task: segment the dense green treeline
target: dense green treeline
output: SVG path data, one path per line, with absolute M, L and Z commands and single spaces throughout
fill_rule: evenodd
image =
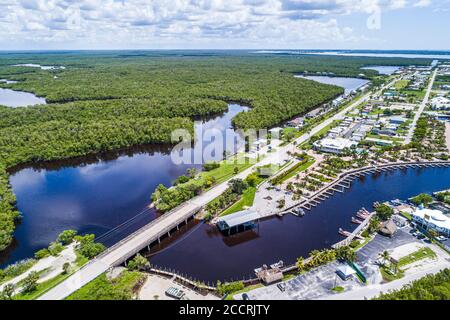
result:
M 30 91 L 46 98 L 48 102 L 57 103 L 84 100 L 104 100 L 129 98 L 133 99 L 180 100 L 189 105 L 195 105 L 195 100 L 208 98 L 239 101 L 253 105 L 253 110 L 247 114 L 238 115 L 235 120 L 235 124 L 242 127 L 262 127 L 274 125 L 297 114 L 305 112 L 342 92 L 342 89 L 292 77 L 292 73 L 311 72 L 327 72 L 342 76 L 357 76 L 362 73 L 368 77 L 376 76 L 377 72 L 373 70 L 360 70 L 362 66 L 375 64 L 388 65 L 420 64 L 429 62 L 425 60 L 417 60 L 390 58 L 338 57 L 322 56 L 279 56 L 253 55 L 242 52 L 224 53 L 220 56 L 216 53 L 180 53 L 176 56 L 150 52 L 130 53 L 102 53 L 35 55 L 25 58 L 21 55 L 0 56 L 0 75 L 20 82 L 7 86 L 20 90 Z M 47 65 L 64 65 L 68 69 L 42 70 L 38 68 L 14 67 L 10 65 L 31 62 Z
M 15 222 L 20 215 L 15 208 L 16 200 L 8 181 L 7 169 L 23 163 L 45 161 L 68 158 L 141 144 L 150 143 L 167 143 L 171 138 L 171 133 L 174 128 L 183 128 L 193 133 L 193 122 L 187 118 L 119 118 L 110 120 L 93 120 L 84 122 L 57 120 L 20 126 L 10 127 L 0 129 L 0 251 L 6 248 L 11 243 Z
M 110 52 L 8 53 L 0 53 L 0 79 L 17 80 L 15 84 L 0 83 L 0 87 L 32 92 L 47 99 L 48 105 L 14 109 L 0 106 L 0 251 L 10 243 L 15 221 L 20 215 L 15 209 L 15 197 L 9 185 L 7 170 L 23 163 L 63 159 L 147 143 L 170 143 L 170 134 L 174 129 L 183 128 L 193 131 L 192 118 L 226 111 L 226 102 L 235 101 L 250 105 L 251 111 L 239 114 L 234 119 L 234 124 L 239 127 L 255 129 L 275 125 L 296 115 L 304 113 L 343 92 L 342 88 L 293 77 L 293 73 L 312 72 L 329 72 L 342 76 L 358 76 L 361 72 L 367 77 L 377 76 L 377 71 L 359 69 L 365 65 L 386 65 L 427 64 L 429 60 L 311 56 L 292 56 L 256 55 L 239 51 L 225 52 L 175 51 L 169 52 L 144 51 Z M 51 70 L 12 65 L 30 63 L 59 67 Z
M 294 78 L 291 72 L 281 72 L 282 65 L 260 64 L 259 59 L 254 63 L 245 63 L 238 59 L 208 60 L 177 60 L 173 61 L 129 62 L 118 64 L 96 65 L 91 68 L 71 68 L 64 70 L 49 71 L 36 69 L 32 72 L 15 77 L 9 77 L 20 81 L 8 86 L 14 89 L 28 91 L 43 97 L 50 103 L 64 103 L 73 101 L 127 99 L 150 101 L 152 108 L 162 110 L 161 115 L 172 113 L 183 116 L 205 115 L 205 105 L 215 112 L 215 104 L 210 100 L 236 101 L 251 105 L 253 108 L 251 112 L 237 116 L 234 123 L 240 127 L 257 129 L 275 125 L 294 116 L 308 111 L 324 102 L 332 99 L 343 92 L 342 88 L 326 85 L 303 79 Z M 3 70 L 0 66 L 0 78 Z
M 434 275 L 428 275 L 403 287 L 401 289 L 392 291 L 388 293 L 380 295 L 377 299 L 380 300 L 450 300 L 450 269 L 446 269 Z
M 11 243 L 16 221 L 20 218 L 20 214 L 15 208 L 16 198 L 13 192 L 9 183 L 8 176 L 4 166 L 0 165 L 0 251 L 3 250 Z
M 159 118 L 119 118 L 112 120 L 95 120 L 84 122 L 71 122 L 63 120 L 50 121 L 36 124 L 0 129 L 0 162 L 8 168 L 24 163 L 61 159 L 117 149 L 138 144 L 153 143 L 166 143 L 171 141 L 171 133 L 174 128 L 186 129 L 193 134 L 193 123 L 187 118 L 173 118 L 169 119 Z
M 80 122 L 95 120 L 114 120 L 118 117 L 125 118 L 163 118 L 186 117 L 206 116 L 224 112 L 228 109 L 227 103 L 222 101 L 207 99 L 186 100 L 178 99 L 169 99 L 126 99 L 104 100 L 80 101 L 62 104 L 55 104 L 43 105 L 26 108 L 16 108 L 0 107 L 0 128 L 11 127 L 56 120 L 60 120 Z

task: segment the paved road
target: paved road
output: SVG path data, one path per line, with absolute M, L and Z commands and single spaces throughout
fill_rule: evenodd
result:
M 422 102 L 417 113 L 416 114 L 407 136 L 405 140 L 405 144 L 407 144 L 411 143 L 415 128 L 416 128 L 417 123 L 425 109 L 428 103 L 437 73 L 438 69 L 436 68 L 431 78 L 428 89 Z
M 53 288 L 39 298 L 39 300 L 60 300 L 66 297 L 91 281 L 116 264 L 121 259 L 125 256 L 134 251 L 136 252 L 145 247 L 150 239 L 164 230 L 176 221 L 185 217 L 187 213 L 199 206 L 203 206 L 223 193 L 228 187 L 228 181 L 225 181 L 210 190 L 191 200 L 171 213 L 170 215 L 166 214 L 159 218 L 149 227 L 147 226 L 143 228 L 134 236 L 114 246 L 114 250 L 109 250 L 107 254 L 91 261 L 84 267 L 66 280 Z M 244 179 L 253 172 L 255 166 L 261 166 L 274 163 L 280 163 L 290 158 L 287 152 L 295 150 L 295 144 L 290 144 L 286 146 L 278 148 L 276 152 L 269 154 L 259 162 L 236 176 L 232 178 Z M 343 116 L 349 111 L 368 99 L 371 93 L 365 95 L 335 115 L 316 126 L 308 133 L 303 135 L 294 141 L 298 144 L 304 143 L 312 136 Z M 395 80 L 383 87 L 383 89 L 393 84 Z
M 442 270 L 449 267 L 450 263 L 450 259 L 447 252 L 435 245 L 425 245 L 431 247 L 434 252 L 437 253 L 438 259 L 436 262 L 427 265 L 419 270 L 413 272 L 400 279 L 384 284 L 369 285 L 365 287 L 360 288 L 337 295 L 324 297 L 324 299 L 331 300 L 359 300 L 370 299 L 378 296 L 382 293 L 386 293 L 392 290 L 397 290 L 410 283 L 426 276 L 426 275 L 439 273 Z

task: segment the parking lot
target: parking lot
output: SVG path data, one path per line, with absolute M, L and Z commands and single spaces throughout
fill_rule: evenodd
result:
M 219 298 L 211 294 L 203 295 L 196 292 L 187 287 L 180 284 L 170 279 L 157 275 L 149 274 L 145 283 L 141 289 L 139 293 L 139 300 L 174 300 L 174 298 L 170 297 L 166 294 L 166 290 L 172 287 L 182 290 L 185 294 L 183 299 L 188 300 L 218 300 Z
M 350 290 L 355 287 L 359 287 L 363 285 L 355 279 L 344 281 L 336 274 L 336 270 L 342 265 L 338 262 L 334 262 L 329 264 L 322 266 L 307 273 L 296 277 L 290 280 L 285 282 L 285 291 L 283 292 L 278 288 L 276 284 L 256 289 L 247 293 L 251 300 L 310 300 L 318 298 L 318 297 L 331 294 L 331 290 L 337 286 L 341 286 L 346 290 Z M 242 299 L 241 295 L 236 295 L 233 299 Z
M 342 280 L 335 272 L 341 264 L 338 262 L 333 262 L 318 268 L 285 282 L 285 291 L 283 292 L 278 288 L 276 284 L 259 288 L 251 291 L 247 293 L 251 300 L 309 300 L 333 296 L 337 294 L 331 290 L 338 286 L 344 288 L 346 292 L 364 287 L 362 283 L 354 277 L 347 281 Z M 398 230 L 392 238 L 376 235 L 372 241 L 358 251 L 357 255 L 358 259 L 357 263 L 367 278 L 368 284 L 378 284 L 382 282 L 382 278 L 376 263 L 381 252 L 413 243 L 424 243 L 410 234 L 411 228 L 407 227 Z M 233 297 L 238 300 L 242 299 L 241 293 Z
M 368 284 L 380 283 L 382 279 L 376 263 L 381 252 L 388 250 L 388 251 L 406 244 L 417 242 L 420 243 L 420 241 L 409 233 L 411 230 L 410 226 L 405 228 L 398 230 L 392 238 L 385 237 L 377 234 L 373 240 L 357 252 L 358 261 L 357 263 L 367 278 Z

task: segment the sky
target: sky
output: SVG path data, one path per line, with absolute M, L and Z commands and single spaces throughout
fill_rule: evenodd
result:
M 0 50 L 132 49 L 371 49 L 394 50 L 450 50 L 450 0 L 80 0 L 0 0 Z

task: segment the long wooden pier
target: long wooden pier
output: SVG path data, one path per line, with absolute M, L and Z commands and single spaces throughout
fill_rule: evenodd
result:
M 432 161 L 428 162 L 405 162 L 381 164 L 357 169 L 342 173 L 338 178 L 315 193 L 307 199 L 303 200 L 292 206 L 283 210 L 282 215 L 297 207 L 308 210 L 310 210 L 335 193 L 343 193 L 351 187 L 351 183 L 356 179 L 372 174 L 375 174 L 389 171 L 389 172 L 401 169 L 429 167 L 446 167 L 450 166 L 450 161 Z

